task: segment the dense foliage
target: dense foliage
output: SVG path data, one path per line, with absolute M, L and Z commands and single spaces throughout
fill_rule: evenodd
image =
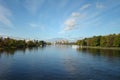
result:
M 23 40 L 18 40 L 9 38 L 5 38 L 1 37 L 0 40 L 0 48 L 20 48 L 33 47 L 41 46 L 42 44 L 42 46 L 46 44 L 47 43 L 43 41 L 33 40 L 27 40 L 29 41 Z
M 81 46 L 94 46 L 107 47 L 120 47 L 120 34 L 109 34 L 111 35 L 101 36 L 94 36 L 90 38 L 85 38 L 81 40 L 78 40 L 76 43 Z

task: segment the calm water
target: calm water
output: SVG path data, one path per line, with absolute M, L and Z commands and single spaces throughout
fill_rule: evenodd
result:
M 73 48 L 70 46 L 46 46 L 48 47 L 40 48 L 35 48 L 19 50 L 12 50 L 0 51 L 0 80 L 120 80 L 120 51 L 118 50 L 113 50 L 87 49 L 86 48 L 82 49 L 77 49 Z

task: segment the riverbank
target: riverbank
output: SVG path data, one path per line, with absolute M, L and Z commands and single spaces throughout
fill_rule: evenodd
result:
M 79 46 L 79 48 L 88 48 L 101 49 L 109 49 L 120 50 L 120 47 L 101 47 L 97 46 L 99 47 L 89 46 Z

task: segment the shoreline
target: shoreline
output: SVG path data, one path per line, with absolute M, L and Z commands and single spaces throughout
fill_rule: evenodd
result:
M 99 47 L 91 46 L 79 46 L 79 48 L 88 48 L 101 49 L 109 49 L 120 50 L 120 47 L 101 47 L 97 46 Z
M 92 46 L 83 46 L 75 45 L 79 47 L 77 48 L 87 48 L 100 49 L 111 49 L 116 50 L 120 50 L 120 47 L 104 47 L 96 46 L 98 47 Z M 13 49 L 21 49 L 28 48 L 32 48 L 30 47 L 24 47 L 18 48 L 14 47 L 6 48 L 1 48 L 0 46 L 0 50 Z

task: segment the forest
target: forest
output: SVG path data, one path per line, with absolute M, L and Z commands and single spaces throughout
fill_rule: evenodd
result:
M 42 46 L 46 44 L 46 42 L 45 41 L 31 40 L 26 41 L 28 40 L 20 40 L 9 38 L 10 37 L 6 38 L 0 37 L 0 49 L 9 48 L 22 48 L 33 47 L 37 47 L 42 45 Z
M 80 40 L 77 40 L 76 44 L 80 46 L 93 46 L 106 47 L 120 47 L 120 34 L 109 34 L 111 35 L 99 36 L 94 36 L 89 38 L 85 38 Z

